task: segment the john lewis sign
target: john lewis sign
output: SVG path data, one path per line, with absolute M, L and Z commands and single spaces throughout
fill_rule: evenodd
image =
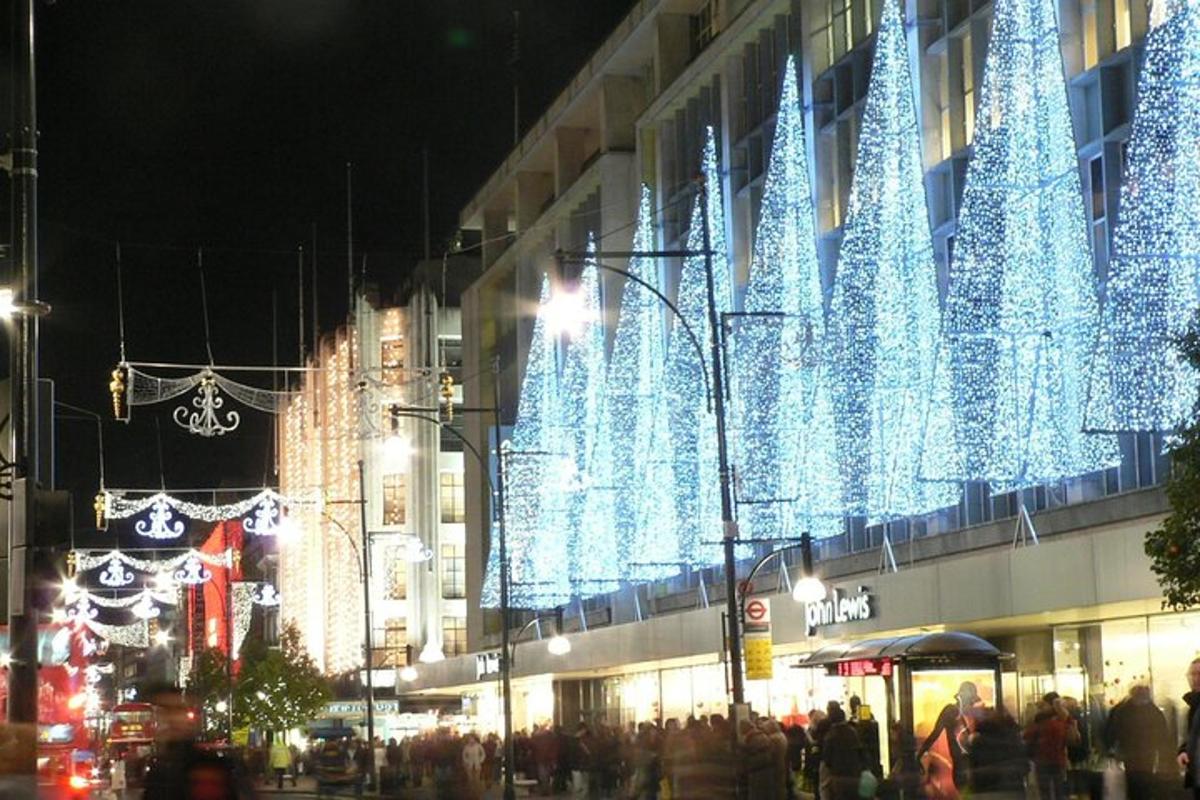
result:
M 875 614 L 873 598 L 867 591 L 867 587 L 859 586 L 855 594 L 846 594 L 836 588 L 832 590 L 831 596 L 820 602 L 805 604 L 806 623 L 808 636 L 814 635 L 819 628 L 856 621 L 863 621 L 873 618 Z

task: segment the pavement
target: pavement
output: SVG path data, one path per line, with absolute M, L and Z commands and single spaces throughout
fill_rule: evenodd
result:
M 394 798 L 398 800 L 502 800 L 502 787 L 498 784 L 480 794 L 457 792 L 453 794 L 438 794 L 431 781 L 427 781 L 420 788 L 405 788 L 396 793 L 380 794 L 376 792 L 364 791 L 362 797 L 372 800 Z M 307 800 L 317 797 L 315 778 L 301 775 L 295 788 L 286 779 L 282 790 L 277 789 L 274 781 L 267 785 L 261 784 L 255 787 L 263 798 L 278 798 L 278 800 Z M 553 800 L 568 800 L 573 796 L 568 793 L 549 796 Z M 341 791 L 336 797 L 355 797 L 353 791 Z M 547 797 L 540 795 L 524 795 L 535 797 Z

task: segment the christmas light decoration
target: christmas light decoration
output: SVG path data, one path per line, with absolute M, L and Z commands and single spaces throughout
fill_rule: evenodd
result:
M 651 580 L 678 573 L 680 559 L 674 509 L 670 435 L 663 398 L 666 351 L 664 332 L 666 308 L 658 297 L 631 279 L 624 284 L 608 373 L 611 450 L 622 455 L 612 461 L 613 501 L 613 530 L 618 546 L 618 560 L 630 580 Z M 642 186 L 632 250 L 648 252 L 657 248 L 650 187 Z M 636 257 L 629 259 L 628 272 L 636 278 L 661 291 L 658 264 L 654 258 Z
M 919 480 L 923 445 L 931 448 L 924 456 L 925 469 L 940 475 L 954 471 L 953 420 L 948 371 L 940 371 L 934 384 L 940 322 L 940 311 L 924 181 L 921 144 L 908 51 L 899 6 L 895 0 L 884 0 L 875 46 L 873 67 L 858 142 L 858 151 L 829 317 L 832 379 L 837 420 L 839 461 L 847 513 L 881 521 L 921 514 L 958 503 L 958 484 Z
M 202 377 L 197 390 L 197 394 L 192 400 L 193 412 L 185 406 L 177 407 L 172 415 L 172 419 L 180 426 L 191 433 L 205 437 L 220 436 L 236 429 L 240 423 L 240 414 L 236 411 L 222 412 L 225 402 L 211 372 L 205 372 Z M 223 413 L 224 419 L 219 417 Z
M 1088 364 L 1099 321 L 1099 308 L 1062 64 L 1054 0 L 996 0 L 982 83 L 972 158 L 968 166 L 945 313 L 945 352 L 937 367 L 951 370 L 958 454 L 949 467 L 926 463 L 922 469 L 928 478 L 985 480 L 1002 489 L 1046 483 L 1104 468 L 1120 460 L 1114 438 L 1083 434 Z M 926 430 L 926 441 L 931 445 L 936 432 Z
M 131 489 L 110 489 L 103 492 L 105 496 L 105 514 L 108 519 L 124 519 L 138 515 L 161 504 L 173 511 L 190 519 L 208 522 L 218 522 L 245 516 L 269 502 L 289 509 L 302 506 L 310 506 L 319 511 L 323 506 L 320 494 L 309 487 L 294 493 L 284 494 L 265 487 L 252 496 L 232 503 L 222 504 L 206 504 L 187 501 L 164 492 L 154 491 L 147 493 L 143 490 Z
M 674 499 L 681 561 L 694 566 L 705 566 L 721 562 L 722 523 L 715 416 L 706 393 L 705 369 L 712 370 L 708 353 L 699 353 L 677 323 L 669 339 L 665 372 L 666 401 L 673 457 Z M 707 129 L 702 161 L 703 179 L 707 188 L 707 211 L 714 286 L 718 313 L 732 310 L 731 272 L 728 264 L 720 176 L 717 168 L 715 135 L 711 126 Z M 709 323 L 705 256 L 691 256 L 683 259 L 676 306 L 703 345 L 716 334 Z M 694 204 L 685 246 L 691 251 L 704 250 L 703 213 L 698 197 Z
M 207 569 L 195 553 L 188 556 L 180 567 L 174 572 L 173 577 L 179 583 L 191 586 L 206 582 L 212 578 L 212 573 Z
M 144 620 L 127 625 L 111 625 L 90 620 L 85 623 L 86 628 L 100 638 L 112 644 L 133 648 L 144 648 L 149 647 L 150 643 L 147 624 Z M 100 649 L 94 642 L 91 646 L 94 653 Z M 88 647 L 84 646 L 84 654 L 88 655 Z
M 189 550 L 172 557 L 160 560 L 151 560 L 136 558 L 118 550 L 96 554 L 86 550 L 73 551 L 78 571 L 84 572 L 103 567 L 108 571 L 114 565 L 128 567 L 139 572 L 156 574 L 173 571 L 190 560 L 195 560 L 210 566 L 229 567 L 233 561 L 232 551 L 227 550 L 223 553 L 214 555 L 195 550 Z M 129 585 L 127 583 L 105 585 L 120 586 Z M 129 584 L 134 579 L 130 575 Z
M 568 454 L 558 406 L 558 382 L 555 340 L 548 321 L 551 307 L 551 289 L 548 277 L 544 277 L 518 401 L 518 416 L 509 440 L 501 443 L 500 454 L 504 466 L 506 486 L 504 516 L 511 588 L 509 603 L 515 607 L 537 607 L 539 600 L 532 588 L 543 574 L 550 579 L 545 593 L 551 600 L 566 601 L 572 593 L 568 582 L 566 512 L 563 494 L 554 488 L 555 468 Z M 499 560 L 498 543 L 493 540 L 488 575 L 491 580 L 487 594 L 488 600 L 498 602 Z
M 90 620 L 94 620 L 98 615 L 98 609 L 92 606 L 90 596 L 86 594 L 80 594 L 74 601 L 72 605 L 67 609 L 67 618 L 71 621 L 81 625 L 86 623 Z
M 103 570 L 98 577 L 101 584 L 110 587 L 124 587 L 134 582 L 134 574 L 127 569 L 116 552 L 108 559 Z
M 1114 232 L 1100 340 L 1092 370 L 1086 422 L 1089 429 L 1108 431 L 1173 431 L 1190 416 L 1200 388 L 1200 376 L 1179 354 L 1175 341 L 1185 331 L 1200 302 L 1200 167 L 1195 156 L 1200 150 L 1200 4 L 1192 0 L 1154 0 L 1151 30 L 1147 33 L 1117 224 Z
M 264 583 L 257 587 L 252 599 L 255 604 L 265 607 L 276 607 L 280 605 L 281 598 L 278 592 L 272 584 L 268 583 Z
M 255 585 L 251 583 L 241 582 L 234 582 L 231 591 L 232 600 L 233 622 L 232 644 L 231 657 L 236 659 L 251 625 L 254 601 Z
M 602 304 L 599 270 L 591 256 L 584 264 L 575 293 L 580 299 L 581 312 L 577 318 L 578 324 L 567 343 L 561 382 L 560 406 L 570 454 L 576 470 L 587 478 L 578 491 L 567 492 L 567 569 L 574 593 L 585 597 L 615 589 L 620 571 L 616 538 L 613 527 L 612 442 L 608 411 L 606 341 L 601 311 Z M 594 240 L 589 236 L 587 251 L 591 255 L 596 249 Z
M 152 603 L 172 605 L 176 604 L 176 599 L 174 593 L 168 593 L 147 587 L 136 594 L 120 597 L 109 597 L 99 594 L 94 594 L 82 588 L 66 595 L 65 599 L 68 604 L 77 602 L 81 599 L 86 600 L 88 604 L 99 607 L 116 609 L 135 608 L 143 604 L 148 600 Z
M 131 606 L 131 611 L 137 618 L 148 620 L 160 616 L 160 610 L 154 602 L 149 590 L 145 590 L 137 596 L 137 602 Z
M 820 270 L 816 247 L 815 223 L 802 118 L 793 58 L 787 59 L 771 157 L 766 178 L 745 303 L 747 315 L 738 322 L 731 365 L 736 389 L 735 439 L 738 456 L 738 497 L 745 538 L 781 538 L 803 529 L 818 537 L 841 533 L 842 502 L 838 477 L 833 420 L 822 360 L 825 338 Z
M 173 514 L 165 499 L 160 499 L 152 505 L 149 520 L 139 520 L 135 525 L 135 531 L 140 535 L 156 539 L 175 538 L 182 535 L 185 529 L 183 521 L 172 521 Z
M 223 435 L 236 429 L 240 423 L 240 413 L 235 410 L 224 410 L 226 396 L 245 406 L 265 413 L 280 414 L 294 396 L 292 392 L 263 389 L 235 380 L 217 369 L 208 367 L 177 377 L 156 376 L 144 370 L 151 367 L 179 370 L 189 370 L 185 365 L 153 365 L 122 361 L 113 372 L 109 387 L 113 400 L 114 412 L 118 419 L 128 421 L 133 407 L 166 402 L 192 391 L 196 393 L 190 404 L 176 407 L 171 415 L 176 424 L 193 434 L 209 438 Z M 225 371 L 238 372 L 238 368 L 224 368 Z

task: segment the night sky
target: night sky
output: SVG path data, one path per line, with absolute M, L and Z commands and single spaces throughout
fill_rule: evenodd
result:
M 56 379 L 59 399 L 104 414 L 108 486 L 150 488 L 160 484 L 159 437 L 167 488 L 268 483 L 270 418 L 244 410 L 241 429 L 221 439 L 205 440 L 183 433 L 168 417 L 175 403 L 136 409 L 130 426 L 112 423 L 106 384 L 118 352 L 115 242 L 122 242 L 127 357 L 136 361 L 202 362 L 206 360 L 196 247 L 203 244 L 214 357 L 218 364 L 272 362 L 272 294 L 276 294 L 279 361 L 294 364 L 297 357 L 296 247 L 310 250 L 311 224 L 318 226 L 321 326 L 328 330 L 346 314 L 345 162 L 354 162 L 355 252 L 366 253 L 369 279 L 392 285 L 422 251 L 421 150 L 428 144 L 431 164 L 433 251 L 438 255 L 455 228 L 457 213 L 512 147 L 511 50 L 513 2 L 520 7 L 522 120 L 532 123 L 631 6 L 631 0 L 62 0 L 39 6 L 39 95 L 42 296 L 55 310 L 43 324 L 42 374 Z M 59 484 L 80 493 L 75 508 L 87 509 L 96 486 L 95 423 L 59 422 Z M 76 526 L 90 526 L 90 514 L 77 511 Z

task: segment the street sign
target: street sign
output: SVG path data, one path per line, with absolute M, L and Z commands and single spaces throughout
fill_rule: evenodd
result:
M 744 613 L 744 643 L 745 677 L 749 680 L 761 680 L 773 678 L 772 641 L 770 618 L 770 601 L 766 599 L 754 599 L 746 603 Z

